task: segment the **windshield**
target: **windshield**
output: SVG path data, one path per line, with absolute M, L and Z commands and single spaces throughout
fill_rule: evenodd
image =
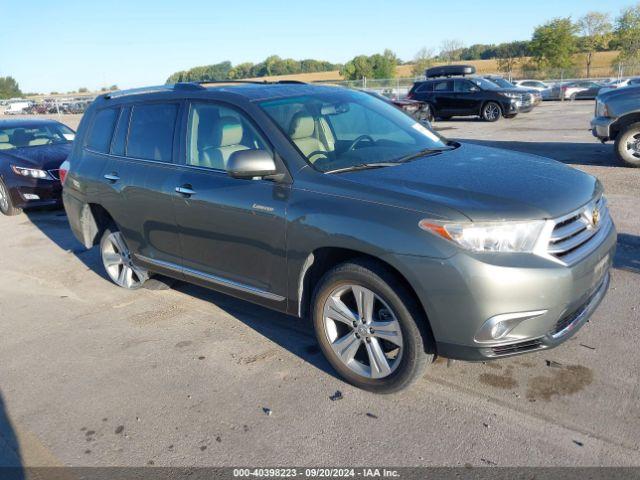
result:
M 0 127 L 0 150 L 7 150 L 26 147 L 34 147 L 46 145 L 71 143 L 74 139 L 75 133 L 65 125 L 54 123 L 49 124 L 23 125 L 15 127 Z
M 491 81 L 487 80 L 483 78 L 474 77 L 472 78 L 467 78 L 476 85 L 485 90 L 496 90 L 500 88 L 500 87 Z
M 366 165 L 405 161 L 414 155 L 451 148 L 447 141 L 387 102 L 361 92 L 339 89 L 334 91 L 260 102 L 260 106 L 276 123 L 313 167 L 324 172 Z

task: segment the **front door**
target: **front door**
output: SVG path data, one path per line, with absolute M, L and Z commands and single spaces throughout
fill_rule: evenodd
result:
M 483 94 L 477 86 L 467 79 L 454 79 L 454 88 L 458 112 L 465 115 L 475 115 L 479 113 L 482 105 L 482 100 Z
M 185 154 L 175 188 L 176 221 L 179 230 L 183 267 L 186 277 L 193 281 L 218 288 L 235 295 L 271 305 L 283 304 L 286 288 L 285 215 L 290 188 L 267 180 L 234 179 L 226 173 L 227 162 L 235 151 L 250 149 L 263 149 L 271 151 L 271 147 L 243 113 L 229 106 L 211 102 L 195 102 L 190 105 L 186 121 L 186 135 Z

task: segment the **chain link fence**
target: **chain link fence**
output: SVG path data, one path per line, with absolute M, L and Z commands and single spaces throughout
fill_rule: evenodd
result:
M 565 69 L 532 70 L 522 69 L 516 69 L 507 73 L 498 71 L 479 74 L 480 76 L 493 75 L 498 75 L 510 81 L 529 79 L 543 81 L 551 87 L 576 81 L 590 81 L 601 83 L 611 82 L 640 75 L 640 64 L 620 64 L 615 66 L 605 67 L 590 67 L 588 76 L 586 67 L 577 67 Z M 348 88 L 372 90 L 392 98 L 402 98 L 407 95 L 414 82 L 425 80 L 425 76 L 378 79 L 364 77 L 360 80 L 330 81 L 324 81 L 320 83 L 340 85 Z

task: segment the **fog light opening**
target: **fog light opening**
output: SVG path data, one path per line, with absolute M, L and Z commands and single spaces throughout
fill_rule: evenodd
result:
M 30 200 L 28 201 L 36 200 L 40 200 L 40 197 L 36 194 L 28 193 L 24 193 L 22 194 L 25 200 Z

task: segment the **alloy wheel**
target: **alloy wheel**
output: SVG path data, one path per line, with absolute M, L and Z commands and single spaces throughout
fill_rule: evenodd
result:
M 485 118 L 490 121 L 496 120 L 499 116 L 500 114 L 500 109 L 497 105 L 493 103 L 489 103 L 485 108 Z
M 393 311 L 382 298 L 367 288 L 357 285 L 350 284 L 341 286 L 333 290 L 326 300 L 323 309 L 324 332 L 336 357 L 348 368 L 357 374 L 370 379 L 378 379 L 387 377 L 400 365 L 403 349 L 403 339 L 400 325 Z
M 630 136 L 627 141 L 626 147 L 628 152 L 632 155 L 636 157 L 640 158 L 640 133 Z
M 105 269 L 112 281 L 123 288 L 132 289 L 140 287 L 148 278 L 148 274 L 145 270 L 138 267 L 133 264 L 130 252 L 120 232 L 113 232 L 103 241 L 102 250 L 102 258 Z

